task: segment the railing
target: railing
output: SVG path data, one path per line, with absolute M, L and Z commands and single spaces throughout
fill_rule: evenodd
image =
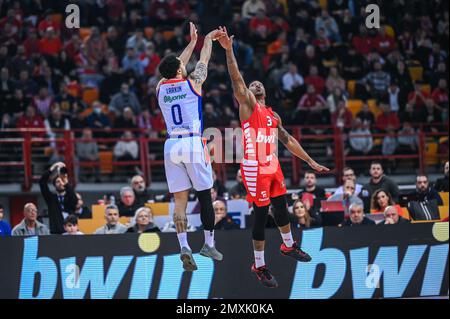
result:
M 0 151 L 4 145 L 12 144 L 21 145 L 22 160 L 0 161 L 0 167 L 11 168 L 23 167 L 23 191 L 29 191 L 33 182 L 38 181 L 39 175 L 33 175 L 32 151 L 37 145 L 55 145 L 59 153 L 63 156 L 68 170 L 69 178 L 77 183 L 75 171 L 76 166 L 83 167 L 100 167 L 100 161 L 89 162 L 83 161 L 76 161 L 75 150 L 76 143 L 86 141 L 81 138 L 76 138 L 74 133 L 82 130 L 54 131 L 56 137 L 37 137 L 46 135 L 44 129 L 7 129 L 0 131 Z M 427 168 L 425 154 L 427 138 L 436 138 L 448 136 L 448 126 L 442 125 L 442 132 L 425 132 L 426 124 L 417 125 L 419 142 L 417 154 L 405 154 L 384 156 L 380 155 L 352 156 L 346 156 L 344 152 L 346 134 L 336 127 L 328 126 L 320 126 L 324 130 L 328 130 L 323 134 L 303 134 L 301 130 L 318 127 L 292 126 L 287 128 L 296 139 L 303 143 L 307 141 L 332 141 L 334 166 L 328 174 L 333 175 L 338 183 L 341 179 L 342 170 L 347 162 L 378 159 L 418 159 L 420 172 L 425 173 Z M 149 149 L 149 145 L 158 145 L 162 146 L 165 140 L 164 138 L 151 138 L 146 136 L 144 132 L 138 129 L 132 129 L 138 136 L 130 140 L 138 142 L 139 148 L 139 156 L 136 160 L 128 161 L 118 161 L 114 159 L 110 164 L 114 167 L 129 166 L 138 166 L 147 180 L 150 184 L 152 180 L 152 168 L 165 165 L 163 160 L 153 159 Z M 280 162 L 282 166 L 290 164 L 292 170 L 291 185 L 299 185 L 301 173 L 301 160 L 293 156 L 285 157 L 280 154 Z M 215 163 L 214 167 L 220 180 L 226 180 L 226 170 L 229 164 Z M 92 140 L 104 146 L 126 139 L 109 137 L 99 137 Z M 125 130 L 111 130 L 106 134 L 121 133 Z M 375 138 L 382 138 L 388 134 L 371 134 Z M 91 130 L 95 133 L 105 134 L 104 130 Z M 9 135 L 14 134 L 14 137 L 1 138 L 5 133 Z

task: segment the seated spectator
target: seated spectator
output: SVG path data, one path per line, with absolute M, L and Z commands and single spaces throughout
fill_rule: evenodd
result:
M 260 42 L 267 41 L 272 33 L 273 28 L 272 21 L 266 15 L 265 10 L 259 9 L 254 17 L 250 19 L 249 26 L 249 32 L 254 44 L 256 45 Z
M 243 19 L 247 19 L 249 20 L 255 16 L 259 10 L 266 10 L 266 7 L 263 0 L 246 0 L 243 4 L 241 10 L 242 17 Z
M 373 139 L 372 134 L 369 129 L 368 125 L 364 123 L 358 118 L 353 121 L 353 126 L 348 135 L 349 144 L 350 146 L 350 150 L 349 155 L 355 155 L 353 156 L 364 155 L 368 155 L 372 151 L 373 145 Z
M 305 84 L 309 86 L 310 85 L 314 86 L 315 91 L 318 95 L 322 95 L 324 93 L 325 85 L 325 81 L 323 77 L 319 75 L 318 67 L 314 65 L 311 65 L 309 70 L 309 74 L 304 80 Z
M 382 113 L 380 113 L 377 117 L 376 122 L 375 124 L 377 129 L 381 132 L 387 132 L 387 129 L 390 125 L 394 130 L 398 130 L 400 127 L 400 122 L 396 112 L 391 112 L 390 107 L 388 104 L 381 103 L 379 107 L 381 109 Z
M 131 186 L 135 195 L 137 205 L 142 206 L 140 207 L 145 206 L 145 204 L 151 200 L 154 200 L 154 196 L 148 192 L 145 181 L 143 176 L 139 175 L 135 175 L 131 180 Z
M 52 148 L 56 148 L 57 144 L 54 139 L 60 137 L 58 138 L 62 138 L 63 134 L 60 130 L 70 130 L 70 123 L 68 119 L 63 115 L 59 105 L 55 104 L 52 108 L 50 113 L 47 119 L 45 119 L 44 124 L 46 128 L 47 135 L 51 140 L 51 144 Z
M 327 37 L 328 38 L 332 41 L 337 43 L 341 42 L 341 37 L 338 25 L 335 19 L 331 16 L 329 14 L 327 10 L 323 9 L 320 16 L 316 18 L 315 23 L 315 29 L 316 33 L 318 33 L 320 29 L 324 29 Z
M 214 230 L 224 230 L 239 229 L 240 227 L 233 220 L 228 214 L 227 209 L 226 203 L 220 200 L 217 200 L 213 202 L 213 206 L 215 214 L 215 223 Z
M 125 107 L 122 114 L 115 121 L 113 128 L 118 130 L 135 129 L 137 128 L 137 124 L 135 114 L 134 116 L 133 110 L 129 107 Z M 117 133 L 119 137 L 120 135 L 120 131 Z
M 425 107 L 421 109 L 418 113 L 419 117 L 421 123 L 434 124 L 441 123 L 442 121 L 442 117 L 443 113 L 435 103 L 432 99 L 427 99 L 425 102 Z M 432 127 L 426 127 L 425 130 L 435 132 L 439 132 L 439 126 L 433 127 L 435 126 L 430 126 Z
M 356 118 L 359 118 L 363 123 L 367 123 L 370 128 L 375 122 L 375 117 L 371 110 L 370 109 L 367 103 L 364 103 L 361 110 L 356 114 Z
M 391 82 L 391 77 L 389 73 L 383 71 L 383 67 L 380 62 L 375 62 L 373 71 L 367 74 L 360 82 L 365 84 L 367 91 L 371 97 L 377 99 L 381 99 L 387 95 L 387 91 Z
M 419 143 L 417 134 L 415 130 L 412 126 L 410 122 L 403 122 L 403 126 L 402 128 L 398 133 L 397 142 L 398 140 L 398 153 L 403 154 L 416 154 L 418 151 L 418 145 Z
M 138 99 L 135 93 L 130 91 L 129 85 L 126 83 L 121 84 L 121 91 L 112 97 L 109 105 L 109 109 L 117 114 L 118 116 L 122 114 L 125 107 L 131 107 L 135 115 L 139 115 L 141 111 L 141 107 Z
M 393 201 L 398 201 L 399 191 L 398 185 L 392 180 L 384 174 L 384 171 L 381 162 L 377 161 L 373 161 L 370 166 L 370 175 L 371 177 L 368 183 L 364 185 L 364 188 L 368 190 L 370 198 L 375 192 L 380 189 L 384 191 L 392 196 Z
M 378 52 L 384 56 L 385 56 L 391 52 L 396 48 L 395 40 L 390 36 L 386 34 L 386 27 L 381 27 L 379 30 L 379 34 L 375 37 L 374 42 L 374 47 Z
M 2 204 L 0 204 L 0 237 L 7 237 L 11 236 L 11 227 L 9 223 L 4 220 L 3 221 L 4 215 L 4 208 Z
M 447 108 L 448 110 L 449 104 L 449 94 L 448 90 L 447 81 L 446 79 L 440 79 L 438 83 L 438 88 L 434 89 L 431 95 L 431 97 L 437 105 L 443 108 Z
M 42 137 L 45 135 L 44 131 L 45 127 L 43 119 L 41 116 L 36 114 L 36 109 L 32 106 L 28 106 L 26 109 L 25 114 L 21 116 L 17 122 L 17 128 L 30 129 L 42 129 L 42 132 L 33 132 L 33 135 L 37 137 Z
M 292 209 L 292 216 L 290 216 L 291 222 L 291 228 L 297 229 L 306 228 L 310 228 L 312 225 L 311 217 L 308 211 L 303 203 L 300 199 L 297 199 L 294 203 Z
M 400 122 L 403 123 L 407 122 L 414 123 L 418 123 L 422 121 L 419 117 L 420 116 L 419 112 L 414 110 L 414 106 L 412 104 L 408 103 L 406 105 L 404 110 L 400 112 L 399 117 Z
M 93 110 L 93 112 L 88 116 L 86 120 L 89 127 L 90 128 L 94 130 L 94 137 L 102 137 L 107 135 L 103 134 L 99 131 L 106 131 L 110 129 L 111 128 L 111 124 L 109 119 L 103 112 L 102 105 L 99 101 L 95 101 L 92 106 Z
M 305 188 L 304 190 L 299 192 L 298 195 L 301 199 L 303 194 L 304 193 L 308 193 L 312 195 L 313 197 L 313 203 L 311 203 L 311 206 L 314 210 L 319 211 L 321 206 L 321 201 L 326 199 L 325 192 L 325 190 L 321 187 L 317 186 L 317 180 L 316 173 L 312 171 L 307 171 L 304 176 L 304 180 Z
M 233 186 L 230 190 L 230 195 L 232 199 L 245 199 L 247 195 L 247 192 L 244 184 L 242 178 L 241 170 L 239 169 L 236 174 L 236 178 L 237 184 Z
M 39 42 L 39 51 L 42 55 L 54 58 L 56 58 L 59 54 L 62 48 L 62 44 L 60 39 L 55 32 L 54 28 L 50 26 L 47 28 L 43 37 Z
M 84 202 L 82 196 L 78 193 L 76 193 L 77 199 L 78 199 L 77 204 L 75 209 L 74 214 L 78 219 L 91 219 L 92 217 L 92 213 L 88 206 L 84 206 Z
M 348 52 L 344 55 L 342 63 L 343 75 L 345 79 L 350 80 L 355 80 L 359 79 L 363 76 L 364 66 L 365 62 L 363 57 L 356 49 L 354 45 L 350 45 Z
M 329 124 L 329 112 L 326 103 L 324 99 L 321 95 L 316 93 L 315 88 L 312 84 L 307 86 L 307 91 L 302 97 L 297 104 L 297 108 L 293 115 L 294 119 L 297 123 L 310 125 L 317 124 Z
M 311 225 L 315 227 L 320 227 L 322 224 L 322 217 L 320 211 L 321 210 L 316 208 L 318 207 L 314 207 L 314 197 L 311 193 L 303 192 L 300 198 L 298 198 L 303 204 L 309 215 L 311 219 Z
M 204 126 L 205 129 L 210 128 L 216 128 L 221 126 L 220 119 L 220 118 L 217 112 L 215 111 L 213 103 L 207 102 L 204 106 L 203 120 Z
M 343 90 L 342 90 L 338 87 L 334 87 L 330 92 L 326 100 L 328 109 L 331 114 L 335 113 L 337 108 L 337 104 L 341 101 L 347 102 L 347 97 Z
M 98 182 L 100 181 L 100 169 L 98 165 L 99 157 L 99 150 L 97 142 L 93 139 L 92 132 L 91 128 L 84 128 L 82 132 L 81 141 L 76 142 L 76 150 L 78 162 L 90 162 L 96 164 L 92 167 L 95 175 L 95 181 Z M 76 175 L 79 176 L 79 171 L 83 170 L 82 166 L 78 165 L 78 169 L 76 171 Z
M 114 154 L 115 158 L 119 161 L 137 161 L 139 154 L 139 147 L 137 142 L 134 138 L 132 131 L 125 131 L 120 141 L 118 141 L 114 147 Z M 137 167 L 135 167 L 135 170 L 138 171 Z
M 152 121 L 152 117 L 149 109 L 145 108 L 144 110 L 143 108 L 141 113 L 137 118 L 137 126 L 145 136 L 152 138 L 153 137 L 157 137 L 158 135 L 153 129 L 151 121 Z
M 345 101 L 342 100 L 338 102 L 336 112 L 334 112 L 331 116 L 331 122 L 334 127 L 337 127 L 343 130 L 346 129 L 350 128 L 352 125 L 353 117 L 352 113 L 348 109 L 345 104 Z
M 387 135 L 383 138 L 382 147 L 382 155 L 392 155 L 396 152 L 398 145 L 398 143 L 396 133 L 393 127 L 389 126 L 386 129 Z
M 399 215 L 403 215 L 403 212 L 401 206 L 397 204 L 393 201 L 392 196 L 387 192 L 381 189 L 379 189 L 372 195 L 371 206 L 371 213 L 375 214 L 379 213 L 383 213 L 388 206 L 392 206 L 393 207 L 397 210 Z
M 442 199 L 436 190 L 430 187 L 428 177 L 424 175 L 418 175 L 416 178 L 416 190 L 411 194 L 415 199 L 410 201 L 407 206 L 410 215 L 413 220 L 435 220 L 440 219 L 439 210 L 438 206 L 444 205 Z
M 20 223 L 13 228 L 12 232 L 12 236 L 25 236 L 44 235 L 48 235 L 50 234 L 49 230 L 47 226 L 37 221 L 37 207 L 32 203 L 26 203 L 23 210 L 24 218 Z
M 375 226 L 376 224 L 374 221 L 366 217 L 364 213 L 364 209 L 362 205 L 355 203 L 354 203 L 350 205 L 349 210 L 349 218 L 344 221 L 340 226 L 358 226 L 362 225 Z
M 153 215 L 151 209 L 148 207 L 142 207 L 138 209 L 137 209 L 135 213 L 134 218 L 133 220 L 135 224 L 131 227 L 128 228 L 127 233 L 141 233 L 160 232 L 160 229 L 154 224 L 153 219 Z
M 399 215 L 398 211 L 399 210 L 392 206 L 388 206 L 384 211 L 385 220 L 377 225 L 397 225 L 410 224 L 409 220 Z
M 444 167 L 444 177 L 440 178 L 437 179 L 435 184 L 434 187 L 436 191 L 441 192 L 449 192 L 449 161 L 446 161 Z
M 414 91 L 409 93 L 408 96 L 408 104 L 411 104 L 415 112 L 419 112 L 423 107 L 424 109 L 426 100 L 430 98 L 430 96 L 428 92 L 423 91 L 421 82 L 416 82 L 414 85 Z
M 336 67 L 330 67 L 330 72 L 327 78 L 325 83 L 327 90 L 330 94 L 332 92 L 336 89 L 334 88 L 338 88 L 343 92 L 347 91 L 346 90 L 346 81 L 339 75 L 338 70 Z
M 133 189 L 127 186 L 122 188 L 120 191 L 120 202 L 118 206 L 120 217 L 125 216 L 130 217 L 134 216 L 136 210 L 140 207 L 136 201 L 136 197 L 135 197 Z
M 127 231 L 127 227 L 119 222 L 119 211 L 117 207 L 118 206 L 112 205 L 111 204 L 106 206 L 105 211 L 105 216 L 106 224 L 99 228 L 93 233 L 96 234 L 119 234 L 124 233 Z
M 63 222 L 65 232 L 61 235 L 85 235 L 80 231 L 78 229 L 78 217 L 74 215 L 70 215 L 64 220 L 64 224 Z
M 217 175 L 214 169 L 212 172 L 212 173 L 214 184 L 213 182 L 213 186 L 216 190 L 217 189 L 218 196 L 223 197 L 225 192 L 227 192 L 227 190 L 226 188 L 221 181 L 217 178 Z
M 283 75 L 282 79 L 282 83 L 283 89 L 287 95 L 287 96 L 291 96 L 295 95 L 299 88 L 304 84 L 304 80 L 302 76 L 298 73 L 298 69 L 296 65 L 292 62 L 289 66 L 289 70 Z
M 349 167 L 345 167 L 343 170 L 342 175 L 342 179 L 344 184 L 340 186 L 335 190 L 334 195 L 338 194 L 342 194 L 344 191 L 344 185 L 346 180 L 353 180 L 355 183 L 355 195 L 359 196 L 359 195 L 363 189 L 363 185 L 356 183 L 356 177 L 355 173 L 353 169 Z
M 124 71 L 130 70 L 134 72 L 135 75 L 140 77 L 144 75 L 144 67 L 139 58 L 138 53 L 136 53 L 135 48 L 131 47 L 128 47 L 125 55 L 122 60 L 122 66 Z
M 352 179 L 348 179 L 344 182 L 343 189 L 343 193 L 341 193 L 335 194 L 328 198 L 327 201 L 342 201 L 344 207 L 344 211 L 347 216 L 349 213 L 349 209 L 352 204 L 358 204 L 363 207 L 364 207 L 364 203 L 363 202 L 355 193 L 355 183 Z

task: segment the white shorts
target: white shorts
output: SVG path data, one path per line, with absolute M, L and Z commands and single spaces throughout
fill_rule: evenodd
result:
M 213 184 L 212 169 L 210 161 L 201 137 L 197 136 L 192 137 L 176 138 L 170 138 L 166 140 L 164 147 L 164 160 L 166 177 L 170 193 L 173 193 L 187 190 L 193 187 L 196 191 L 200 191 L 212 188 Z

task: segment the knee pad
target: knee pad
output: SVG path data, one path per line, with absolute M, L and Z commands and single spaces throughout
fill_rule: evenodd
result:
M 206 190 L 200 191 L 197 192 L 197 196 L 200 203 L 201 208 L 200 209 L 200 215 L 203 226 L 205 230 L 214 230 L 214 226 L 215 216 L 213 207 L 212 203 L 211 192 L 210 188 Z
M 255 219 L 254 217 L 254 223 L 252 231 L 252 234 L 253 240 L 262 241 L 266 240 L 265 239 L 265 228 L 267 221 L 269 209 L 269 208 L 268 204 L 267 206 L 259 207 L 254 204 L 253 205 Z
M 288 223 L 289 225 L 289 212 L 288 212 L 286 196 L 282 195 L 274 198 L 271 198 L 271 202 L 273 207 L 273 213 L 275 221 L 278 227 L 282 227 L 287 225 Z

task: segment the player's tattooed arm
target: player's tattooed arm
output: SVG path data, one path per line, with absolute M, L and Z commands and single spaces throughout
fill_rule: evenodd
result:
M 199 61 L 196 66 L 195 70 L 191 73 L 190 77 L 194 82 L 197 85 L 202 85 L 205 80 L 206 80 L 207 76 L 207 64 L 201 61 Z
M 276 113 L 273 113 L 278 120 L 278 138 L 292 154 L 303 160 L 309 164 L 313 169 L 319 172 L 325 172 L 329 171 L 329 169 L 319 164 L 311 158 L 296 139 L 290 134 L 286 130 L 283 126 L 280 116 Z

